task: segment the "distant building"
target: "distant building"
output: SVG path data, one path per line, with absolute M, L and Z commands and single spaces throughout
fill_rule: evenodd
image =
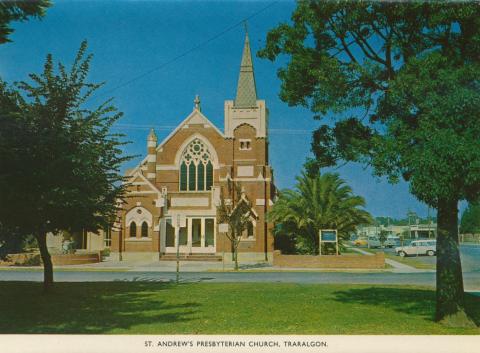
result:
M 403 225 L 392 225 L 386 226 L 382 225 L 378 226 L 357 226 L 357 235 L 366 237 L 371 236 L 379 236 L 381 231 L 387 231 L 388 235 L 398 236 L 402 235 L 406 235 L 407 238 L 436 238 L 437 226 L 436 222 L 431 224 L 425 224 Z

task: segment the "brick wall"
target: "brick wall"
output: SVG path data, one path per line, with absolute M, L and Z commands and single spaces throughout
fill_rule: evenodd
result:
M 101 261 L 100 252 L 94 252 L 96 253 L 78 254 L 53 255 L 51 256 L 53 265 L 72 265 L 92 263 L 96 263 Z
M 90 252 L 92 253 L 74 254 L 51 255 L 53 265 L 72 265 L 92 263 L 96 263 L 101 261 L 101 257 L 100 252 Z M 7 261 L 0 261 L 0 265 L 24 265 L 30 260 L 34 257 L 41 255 L 37 252 L 33 253 L 8 254 Z
M 383 251 L 372 256 L 351 255 L 349 254 L 334 256 L 336 255 L 325 255 L 321 256 L 307 255 L 282 255 L 280 251 L 277 250 L 273 252 L 273 265 L 279 267 L 306 268 L 335 268 L 376 269 L 385 268 L 385 259 Z

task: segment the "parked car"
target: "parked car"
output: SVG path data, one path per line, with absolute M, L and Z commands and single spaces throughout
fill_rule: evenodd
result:
M 390 248 L 396 247 L 400 245 L 400 238 L 397 236 L 388 236 L 384 243 L 384 246 Z
M 356 246 L 367 246 L 368 244 L 367 238 L 363 237 L 360 237 L 358 238 L 352 243 Z
M 379 248 L 381 247 L 381 243 L 379 238 L 376 236 L 370 236 L 369 235 L 367 244 L 369 248 Z
M 396 254 L 402 257 L 413 255 L 425 255 L 432 256 L 436 255 L 436 240 L 417 240 L 411 242 L 408 246 L 404 246 L 396 247 L 395 250 Z

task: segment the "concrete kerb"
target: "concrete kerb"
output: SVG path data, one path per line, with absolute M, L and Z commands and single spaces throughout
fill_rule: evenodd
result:
M 59 266 L 55 266 L 53 270 L 68 271 L 111 271 L 128 272 L 132 271 L 153 272 L 176 272 L 176 261 L 152 261 L 151 259 L 142 261 L 121 261 L 111 258 L 106 261 L 98 263 Z M 393 267 L 384 269 L 370 269 L 322 268 L 306 268 L 278 267 L 266 262 L 240 262 L 240 267 L 239 272 L 328 272 L 361 273 L 383 273 L 387 272 L 402 273 L 436 272 L 433 270 L 417 269 L 407 265 L 389 259 L 385 259 L 386 263 Z M 233 262 L 228 262 L 224 263 L 220 262 L 186 261 L 180 261 L 180 272 L 229 272 L 234 271 Z M 42 266 L 0 266 L 0 270 L 42 270 Z M 358 249 L 353 248 L 354 250 L 367 255 L 372 255 L 371 253 Z
M 105 266 L 83 265 L 55 266 L 53 271 L 71 271 L 106 272 L 110 271 L 121 272 L 176 272 L 176 261 L 169 262 L 165 261 L 160 264 L 159 263 L 140 266 L 130 266 L 123 264 L 120 266 Z M 258 272 L 321 272 L 366 273 L 381 273 L 390 272 L 403 273 L 402 271 L 393 269 L 360 269 L 330 268 L 326 269 L 322 268 L 295 268 L 285 267 L 263 266 L 254 266 L 244 267 L 240 266 L 238 272 L 247 272 L 251 273 Z M 216 266 L 209 263 L 204 263 L 180 262 L 180 272 L 235 272 L 233 265 L 223 267 L 221 264 Z M 43 267 L 38 266 L 34 267 L 18 266 L 2 266 L 0 271 L 43 271 Z M 412 271 L 404 271 L 407 273 Z

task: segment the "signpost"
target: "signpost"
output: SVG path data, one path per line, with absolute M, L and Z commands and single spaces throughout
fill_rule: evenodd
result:
M 179 272 L 180 268 L 179 259 L 179 244 L 180 238 L 179 240 L 180 232 L 180 227 L 186 227 L 186 217 L 183 215 L 177 214 L 177 227 L 175 228 L 176 238 L 176 282 L 178 285 L 179 281 Z
M 228 229 L 229 227 L 227 223 L 220 223 L 218 227 L 220 233 L 223 233 L 223 244 L 222 248 L 223 248 L 222 263 L 223 273 L 225 269 L 225 241 L 226 233 L 228 233 Z
M 338 233 L 336 229 L 327 229 L 323 230 L 319 230 L 319 255 L 322 255 L 322 243 L 335 243 L 336 245 L 336 255 L 338 255 Z

